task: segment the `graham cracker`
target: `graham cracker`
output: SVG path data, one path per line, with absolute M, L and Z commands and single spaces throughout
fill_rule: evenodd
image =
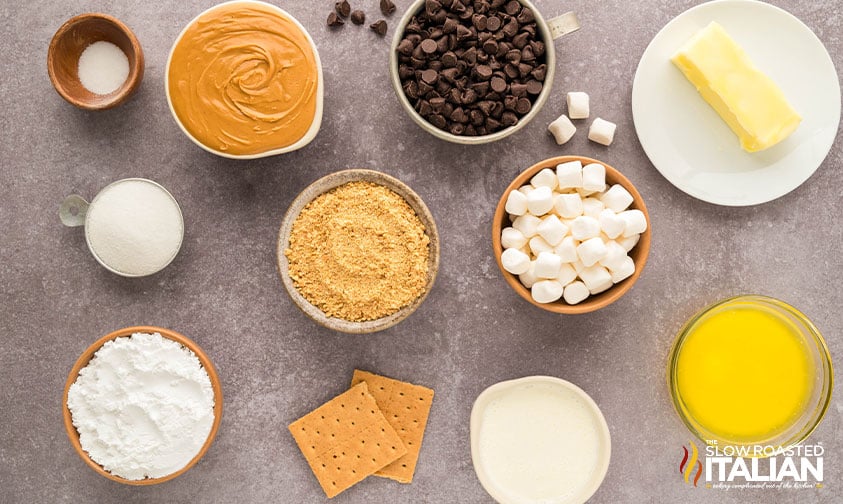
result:
M 325 493 L 331 498 L 403 456 L 407 451 L 400 438 L 379 409 L 374 398 L 369 392 L 365 383 L 361 383 L 324 404 L 315 410 L 290 424 L 289 429 Z
M 396 461 L 377 471 L 375 475 L 392 479 L 402 483 L 411 483 L 413 478 L 434 394 L 433 390 L 425 387 L 404 382 L 355 369 L 351 383 L 353 387 L 363 383 L 368 384 L 368 389 L 386 418 L 406 447 L 407 453 Z

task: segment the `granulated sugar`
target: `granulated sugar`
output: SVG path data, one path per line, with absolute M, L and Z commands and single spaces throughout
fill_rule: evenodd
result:
M 112 93 L 121 87 L 128 77 L 130 69 L 128 58 L 120 48 L 114 44 L 106 41 L 99 41 L 87 46 L 80 56 L 78 63 L 78 73 L 80 81 L 85 88 L 94 94 L 105 95 Z
M 183 235 L 183 220 L 177 203 L 169 193 L 158 185 L 142 179 L 125 179 L 109 186 L 100 193 L 91 204 L 86 219 L 86 235 L 90 248 L 102 263 L 121 274 L 129 276 L 142 276 L 154 273 L 162 269 L 171 262 L 180 249 Z
M 69 390 L 67 404 L 82 447 L 94 461 L 113 474 L 129 480 L 162 477 L 182 469 L 198 454 L 208 437 L 214 421 L 214 393 L 207 373 L 194 353 L 181 345 L 158 334 L 135 333 L 130 337 L 121 337 L 106 343 L 99 349 Z

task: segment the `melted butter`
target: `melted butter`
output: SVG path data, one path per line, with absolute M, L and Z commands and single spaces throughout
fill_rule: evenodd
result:
M 295 22 L 269 6 L 236 3 L 221 6 L 204 14 L 188 27 L 174 49 L 169 67 L 168 84 L 172 106 L 185 129 L 196 139 L 207 147 L 233 155 L 258 154 L 292 145 L 304 137 L 314 121 L 317 105 L 318 70 L 314 50 L 306 34 Z

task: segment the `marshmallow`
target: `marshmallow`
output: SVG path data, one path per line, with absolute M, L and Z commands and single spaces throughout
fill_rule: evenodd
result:
M 606 208 L 600 212 L 598 219 L 602 231 L 606 237 L 613 240 L 622 234 L 626 227 L 626 223 L 623 218 L 619 217 L 612 209 Z
M 563 286 L 558 282 L 554 280 L 543 280 L 535 282 L 531 290 L 532 298 L 538 303 L 551 303 L 561 298 L 563 294 Z
M 566 286 L 564 290 L 564 299 L 568 304 L 575 305 L 583 301 L 589 297 L 590 293 L 588 289 L 582 281 L 575 281 Z
M 505 270 L 515 275 L 520 275 L 528 271 L 531 262 L 529 255 L 526 254 L 516 249 L 506 249 L 501 256 L 501 262 Z
M 609 208 L 616 213 L 619 213 L 627 209 L 633 201 L 632 195 L 622 186 L 618 184 L 614 184 L 603 194 L 598 197 L 608 209 Z
M 589 267 L 594 265 L 606 256 L 608 250 L 605 244 L 601 238 L 595 237 L 581 243 L 577 248 L 577 254 L 584 266 Z
M 524 215 L 527 211 L 527 196 L 523 193 L 517 190 L 514 190 L 509 193 L 505 206 L 506 212 L 513 215 Z
M 541 221 L 537 216 L 526 214 L 516 218 L 512 223 L 512 227 L 522 233 L 525 237 L 529 239 L 537 234 L 537 227 Z
M 573 267 L 569 264 L 562 264 L 556 277 L 557 281 L 564 286 L 565 286 L 576 280 L 577 274 Z
M 554 248 L 554 251 L 561 259 L 563 263 L 572 263 L 578 260 L 577 251 L 576 253 L 577 241 L 571 236 L 567 236 Z
M 625 228 L 623 233 L 623 237 L 629 237 L 635 234 L 640 234 L 647 230 L 647 223 L 645 215 L 639 210 L 628 210 L 618 214 L 625 222 Z
M 583 215 L 598 219 L 600 214 L 605 207 L 603 203 L 598 199 L 592 197 L 582 198 L 583 211 Z
M 606 255 L 598 262 L 601 266 L 605 267 L 611 271 L 621 268 L 627 257 L 627 251 L 615 241 L 611 241 L 606 245 L 607 251 Z
M 626 256 L 621 266 L 621 267 L 611 270 L 610 270 L 613 283 L 618 283 L 633 275 L 635 271 L 635 265 L 633 259 L 630 257 Z
M 592 217 L 584 216 L 575 218 L 571 226 L 571 232 L 573 237 L 578 240 L 585 240 L 596 237 L 600 234 L 600 225 L 598 220 Z
M 558 186 L 558 179 L 554 171 L 548 167 L 540 171 L 534 176 L 532 178 L 530 182 L 532 186 L 536 188 L 541 187 L 548 187 L 552 190 Z
M 599 118 L 596 118 L 589 128 L 588 139 L 608 147 L 613 141 L 616 129 L 616 124 Z
M 575 218 L 583 214 L 583 208 L 582 199 L 578 194 L 574 193 L 575 194 L 560 194 L 555 197 L 554 202 L 554 209 L 561 217 L 571 219 Z
M 502 229 L 501 240 L 502 246 L 506 249 L 512 248 L 519 249 L 527 244 L 527 238 L 517 229 L 510 227 Z
M 582 188 L 587 191 L 600 192 L 605 190 L 605 167 L 598 163 L 591 163 L 583 167 L 582 172 L 582 177 L 583 181 Z
M 553 208 L 553 192 L 550 187 L 542 186 L 536 188 L 527 195 L 527 205 L 528 211 L 534 215 L 539 216 L 546 214 Z
M 640 238 L 640 235 L 636 234 L 629 237 L 623 237 L 617 240 L 616 240 L 618 244 L 624 248 L 627 252 L 631 251 L 637 244 Z
M 579 275 L 585 268 L 585 267 L 579 259 L 569 264 L 574 268 L 576 273 Z
M 540 236 L 537 235 L 532 237 L 529 241 L 529 249 L 533 255 L 537 256 L 543 252 L 553 252 L 553 247 L 549 244 Z
M 551 215 L 544 218 L 541 223 L 537 226 L 537 232 L 549 245 L 554 246 L 558 245 L 567 234 L 569 230 L 568 226 L 562 223 L 558 217 L 554 215 Z
M 530 289 L 538 279 L 535 275 L 534 271 L 535 265 L 536 260 L 532 260 L 529 267 L 526 272 L 519 275 L 519 279 L 526 288 Z
M 582 164 L 580 161 L 572 161 L 557 165 L 556 170 L 560 190 L 583 187 Z
M 543 252 L 539 254 L 535 262 L 535 267 L 534 272 L 535 276 L 541 279 L 555 279 L 559 274 L 562 263 L 561 258 L 551 251 L 552 252 Z
M 590 114 L 589 99 L 589 95 L 584 92 L 569 92 L 567 95 L 567 99 L 568 113 L 571 119 L 583 119 L 588 118 Z
M 527 195 L 535 189 L 533 186 L 528 184 L 529 185 L 525 185 L 518 189 L 519 193 L 520 192 L 526 196 Z
M 614 284 L 611 275 L 607 269 L 598 265 L 586 268 L 579 272 L 579 276 L 585 284 L 591 294 L 597 294 L 608 289 Z
M 576 132 L 576 128 L 567 116 L 563 114 L 548 126 L 548 130 L 554 138 L 558 145 L 562 145 L 568 142 L 573 137 Z

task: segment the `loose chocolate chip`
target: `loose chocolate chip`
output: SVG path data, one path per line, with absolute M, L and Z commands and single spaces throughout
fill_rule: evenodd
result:
M 351 21 L 356 25 L 361 25 L 365 23 L 365 13 L 360 10 L 354 10 L 350 16 Z
M 505 9 L 506 13 L 512 16 L 516 16 L 521 9 L 521 3 L 517 0 L 510 0 L 506 5 Z
M 497 119 L 500 119 L 504 110 L 504 105 L 501 101 L 492 102 L 492 107 L 489 115 Z
M 419 92 L 418 85 L 416 81 L 409 81 L 404 84 L 403 89 L 408 98 L 413 99 L 417 99 L 419 96 Z
M 529 41 L 530 36 L 527 32 L 522 32 L 512 38 L 512 45 L 518 49 L 522 49 L 527 46 Z
M 526 83 L 527 91 L 530 94 L 536 95 L 540 94 L 543 88 L 542 83 L 536 80 L 531 80 Z
M 491 78 L 492 74 L 492 70 L 489 66 L 485 65 L 480 65 L 475 68 L 474 74 L 477 78 L 481 80 L 487 80 Z
M 386 35 L 388 27 L 386 22 L 383 20 L 379 20 L 371 25 L 370 24 L 370 29 L 374 31 L 378 35 L 382 37 Z
M 524 7 L 518 15 L 517 18 L 518 22 L 523 24 L 527 24 L 535 21 L 535 17 L 531 9 Z
M 464 52 L 461 58 L 465 62 L 470 65 L 476 64 L 477 60 L 477 52 L 475 48 L 471 47 Z
M 472 18 L 472 22 L 474 27 L 479 31 L 485 31 L 487 28 L 487 16 L 480 14 L 475 14 Z
M 444 33 L 449 34 L 455 33 L 457 29 L 459 23 L 456 19 L 452 18 L 447 18 L 445 21 L 442 29 Z
M 425 5 L 425 11 L 429 16 L 434 14 L 440 11 L 442 7 L 442 3 L 438 0 L 426 0 Z
M 514 79 L 520 76 L 520 72 L 518 66 L 510 63 L 504 66 L 504 71 L 507 77 Z
M 447 82 L 454 83 L 457 77 L 458 73 L 458 68 L 446 68 L 440 72 L 440 77 L 444 78 Z
M 458 107 L 450 114 L 450 119 L 455 122 L 464 123 L 468 121 L 468 116 L 462 107 Z
M 535 38 L 536 34 L 536 23 L 531 23 L 521 27 L 521 30 L 529 34 L 530 36 Z
M 343 1 L 336 2 L 335 7 L 336 13 L 343 17 L 348 17 L 351 11 L 350 3 L 346 0 L 341 0 Z
M 442 35 L 437 41 L 437 48 L 436 50 L 441 53 L 442 53 L 446 52 L 449 48 L 449 38 L 450 37 Z
M 516 110 L 519 114 L 524 115 L 528 113 L 531 110 L 532 106 L 531 100 L 525 97 L 517 100 Z
M 456 14 L 460 14 L 466 11 L 466 7 L 465 6 L 462 2 L 461 0 L 454 0 L 451 5 L 450 10 L 452 12 Z
M 438 79 L 438 74 L 436 70 L 432 69 L 428 69 L 421 72 L 421 80 L 427 84 L 432 85 L 436 83 Z
M 471 89 L 473 89 L 477 95 L 482 96 L 486 96 L 489 92 L 490 86 L 490 82 L 479 82 L 471 85 Z
M 471 30 L 467 27 L 463 25 L 458 25 L 456 32 L 457 40 L 458 42 L 473 38 L 474 36 Z
M 436 127 L 440 129 L 446 128 L 447 124 L 445 117 L 439 114 L 432 114 L 428 119 L 431 124 Z
M 467 136 L 476 136 L 480 133 L 475 129 L 473 125 L 469 125 L 465 127 L 464 135 Z
M 425 54 L 429 55 L 435 53 L 437 50 L 437 42 L 432 39 L 428 38 L 423 40 L 420 45 L 421 49 Z
M 507 85 L 505 79 L 499 77 L 495 77 L 491 79 L 491 88 L 494 92 L 498 93 L 502 93 L 506 91 Z
M 412 54 L 414 47 L 413 43 L 409 39 L 405 38 L 399 44 L 397 48 L 398 53 L 407 56 L 413 55 Z
M 519 24 L 513 17 L 503 26 L 502 30 L 503 34 L 507 37 L 514 37 L 518 33 L 519 29 Z
M 478 110 L 471 110 L 469 114 L 471 124 L 475 126 L 479 126 L 484 124 L 485 118 L 484 114 Z
M 516 125 L 518 122 L 518 118 L 516 114 L 510 111 L 505 111 L 507 112 L 503 112 L 501 119 L 501 126 L 508 127 Z
M 492 32 L 498 31 L 502 27 L 502 23 L 500 18 L 496 16 L 492 16 L 487 19 L 487 29 Z
M 530 75 L 538 81 L 542 82 L 545 80 L 547 71 L 547 64 L 541 64 L 532 71 Z
M 344 21 L 340 18 L 336 12 L 332 12 L 328 15 L 327 22 L 328 27 L 338 27 L 343 25 Z
M 438 97 L 436 98 L 432 98 L 429 103 L 434 112 L 441 112 L 446 102 L 445 98 Z
M 522 97 L 527 96 L 527 88 L 526 84 L 518 83 L 513 83 L 510 88 L 511 94 L 517 97 Z
M 488 39 L 483 44 L 483 49 L 486 53 L 491 55 L 493 54 L 497 54 L 498 48 L 498 43 L 493 39 Z
M 518 98 L 514 97 L 516 96 L 509 95 L 504 98 L 504 108 L 507 110 L 511 111 L 515 111 L 517 107 Z
M 400 65 L 398 71 L 399 77 L 402 81 L 407 80 L 414 77 L 415 73 L 414 69 L 407 65 Z
M 429 102 L 425 100 L 420 100 L 417 105 L 416 109 L 422 117 L 426 117 L 431 114 L 433 110 Z
M 388 16 L 395 12 L 396 8 L 395 4 L 390 0 L 380 0 L 380 9 L 384 16 Z
M 451 51 L 447 51 L 442 55 L 441 60 L 444 66 L 448 68 L 456 67 L 458 59 L 455 53 Z
M 433 86 L 425 81 L 422 80 L 417 81 L 418 89 L 418 96 L 425 96 L 433 90 Z
M 492 132 L 496 131 L 501 128 L 501 123 L 496 119 L 492 117 L 490 117 L 486 119 L 485 123 L 485 127 L 487 131 Z
M 545 46 L 543 42 L 539 41 L 530 41 L 530 45 L 536 57 L 540 57 L 544 55 L 545 51 Z
M 507 61 L 516 65 L 520 63 L 521 59 L 521 51 L 516 49 L 512 49 L 506 53 L 506 59 Z
M 524 62 L 534 62 L 536 59 L 531 46 L 527 46 L 522 49 L 521 54 L 522 52 L 521 60 Z
M 462 93 L 461 100 L 462 104 L 472 104 L 476 102 L 477 96 L 476 92 L 472 89 L 467 89 Z
M 474 12 L 473 6 L 469 5 L 468 4 L 463 12 L 459 13 L 458 17 L 462 20 L 467 20 L 471 18 L 473 16 Z
M 522 63 L 518 65 L 519 72 L 521 77 L 524 78 L 532 71 L 534 67 L 531 65 L 522 62 Z
M 432 69 L 438 72 L 443 69 L 443 65 L 442 65 L 441 61 L 435 60 L 430 60 L 428 63 L 428 68 Z

